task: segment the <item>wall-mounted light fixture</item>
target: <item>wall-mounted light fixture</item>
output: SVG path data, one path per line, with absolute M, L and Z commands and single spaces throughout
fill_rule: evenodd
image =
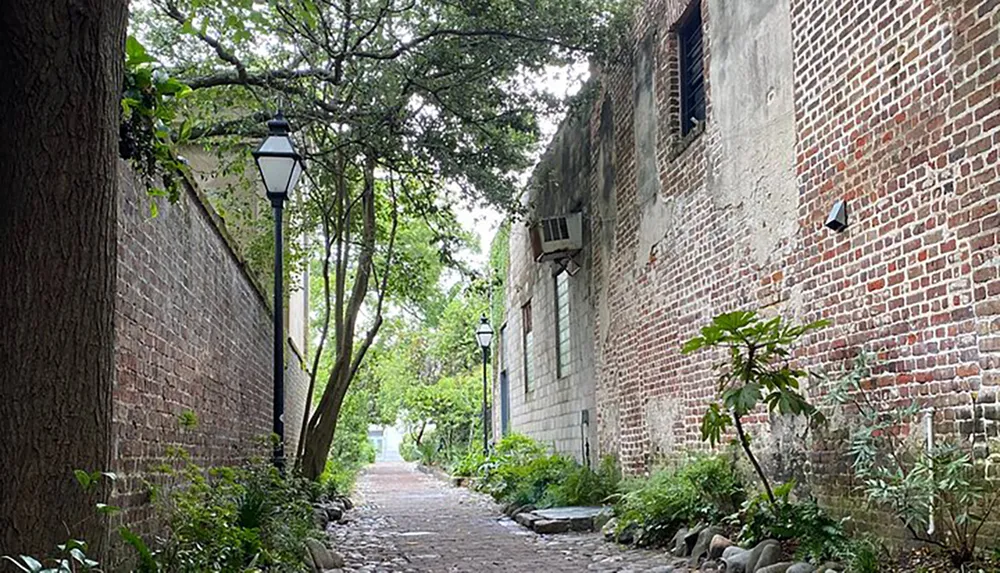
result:
M 557 260 L 556 263 L 558 265 L 559 271 L 566 271 L 570 277 L 575 276 L 582 267 L 575 261 L 575 254 Z
M 837 232 L 840 232 L 847 228 L 848 224 L 847 204 L 845 200 L 838 200 L 833 207 L 825 222 L 825 226 Z

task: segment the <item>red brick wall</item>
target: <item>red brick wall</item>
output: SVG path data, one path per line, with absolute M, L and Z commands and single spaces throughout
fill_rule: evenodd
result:
M 883 351 L 884 367 L 879 384 L 896 386 L 901 403 L 916 398 L 937 408 L 936 431 L 967 436 L 972 430 L 971 392 L 978 392 L 987 417 L 996 420 L 995 395 L 1000 379 L 1000 294 L 997 208 L 1000 191 L 997 156 L 1000 145 L 1000 10 L 997 2 L 921 1 L 891 5 L 859 1 L 838 3 L 835 10 L 822 10 L 817 3 L 792 0 L 792 15 L 795 51 L 797 162 L 801 199 L 799 215 L 805 230 L 819 227 L 834 199 L 845 198 L 850 203 L 852 226 L 843 234 L 804 232 L 801 237 L 801 254 L 789 265 L 804 288 L 804 312 L 832 320 L 834 325 L 814 338 L 803 354 L 810 366 L 837 365 L 860 347 Z
M 600 165 L 603 136 L 612 140 L 614 206 L 602 194 L 609 178 L 597 169 L 592 175 L 592 236 L 604 243 L 594 250 L 598 414 L 602 450 L 618 453 L 625 468 L 640 472 L 659 456 L 701 446 L 698 421 L 712 392 L 711 355 L 681 356 L 678 348 L 715 314 L 738 308 L 758 308 L 799 320 L 830 319 L 833 325 L 807 340 L 799 359 L 809 369 L 839 369 L 858 349 L 880 350 L 885 361 L 880 383 L 898 386 L 902 401 L 918 396 L 937 408 L 937 432 L 969 434 L 971 412 L 969 391 L 977 391 L 985 417 L 997 420 L 996 389 L 1000 381 L 1000 233 L 998 153 L 1000 146 L 1000 5 L 994 0 L 960 2 L 947 0 L 888 3 L 862 0 L 777 2 L 790 30 L 791 64 L 784 82 L 747 84 L 747 91 L 767 95 L 749 103 L 713 92 L 713 78 L 724 78 L 735 51 L 718 61 L 719 41 L 748 31 L 719 32 L 733 26 L 716 0 L 703 0 L 709 108 L 705 131 L 682 147 L 678 142 L 673 76 L 675 46 L 669 30 L 689 3 L 679 0 L 658 0 L 645 6 L 636 21 L 633 47 L 623 59 L 600 72 L 602 91 L 591 114 L 592 162 Z M 656 165 L 660 187 L 654 200 L 638 197 L 637 172 L 650 149 L 637 144 L 634 75 L 642 42 L 652 34 L 656 63 Z M 840 455 L 822 441 L 799 459 L 788 459 L 784 432 L 762 414 L 753 422 L 778 471 L 800 464 L 816 479 L 839 471 Z M 742 186 L 726 187 L 727 171 L 783 133 L 780 119 L 789 118 L 794 137 L 774 154 L 762 156 L 760 174 L 777 182 L 758 191 L 751 169 Z M 821 226 L 835 199 L 848 199 L 851 226 L 839 235 Z M 734 106 L 767 120 L 736 133 L 720 119 L 733 112 L 719 106 Z M 746 44 L 764 55 L 753 62 L 765 69 L 772 64 L 773 46 L 761 39 Z M 786 88 L 790 105 L 770 111 L 772 96 L 780 104 Z M 791 193 L 768 196 L 784 182 L 791 182 Z M 656 240 L 650 241 L 646 220 L 655 222 Z M 808 389 L 814 399 L 824 392 L 820 387 Z M 789 154 L 792 173 L 785 173 L 785 154 Z
M 150 217 L 150 198 L 123 167 L 119 214 L 118 284 L 116 322 L 117 376 L 114 398 L 113 470 L 122 476 L 116 487 L 116 504 L 125 508 L 121 520 L 140 532 L 149 532 L 154 522 L 153 508 L 148 504 L 148 487 L 142 482 L 152 467 L 166 461 L 169 447 L 185 448 L 197 464 L 207 466 L 239 463 L 253 453 L 267 453 L 257 440 L 270 434 L 272 399 L 272 328 L 270 309 L 221 232 L 221 222 L 204 207 L 204 200 L 189 188 L 175 205 L 161 204 L 158 216 Z M 288 352 L 286 411 L 301 414 L 307 382 L 294 353 Z M 196 413 L 199 423 L 193 428 L 182 428 L 178 418 L 187 409 Z M 294 452 L 298 423 L 288 422 L 289 451 Z

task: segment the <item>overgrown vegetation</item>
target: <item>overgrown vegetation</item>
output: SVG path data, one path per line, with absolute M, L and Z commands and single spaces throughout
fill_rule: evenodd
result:
M 738 540 L 748 546 L 752 546 L 766 539 L 789 541 L 796 546 L 796 557 L 809 558 L 817 562 L 829 558 L 843 555 L 848 544 L 848 539 L 841 521 L 834 519 L 821 509 L 813 499 L 795 501 L 792 496 L 796 484 L 792 480 L 774 488 L 775 499 L 773 503 L 763 494 L 748 498 L 736 515 L 728 520 L 739 527 Z
M 158 571 L 242 571 L 256 568 L 269 571 L 304 571 L 306 566 L 303 542 L 307 537 L 318 536 L 310 500 L 316 496 L 316 488 L 306 480 L 282 477 L 274 467 L 259 459 L 239 467 L 202 468 L 190 462 L 183 451 L 175 450 L 172 457 L 177 468 L 163 468 L 168 485 L 154 488 L 154 500 L 167 525 L 167 535 L 150 550 Z
M 119 133 L 119 156 L 128 160 L 144 182 L 150 195 L 154 197 L 166 197 L 172 202 L 178 199 L 180 191 L 179 175 L 184 167 L 176 152 L 176 147 L 190 134 L 190 123 L 185 123 L 176 129 L 172 128 L 176 118 L 179 100 L 191 93 L 189 87 L 168 74 L 157 61 L 134 36 L 128 36 L 125 47 L 124 77 L 121 104 L 122 111 Z M 150 203 L 153 216 L 158 212 L 155 200 Z
M 596 471 L 562 455 L 549 454 L 546 447 L 523 435 L 511 434 L 500 440 L 489 456 L 484 457 L 480 454 L 471 454 L 459 463 L 461 473 L 476 477 L 476 488 L 489 494 L 498 501 L 513 506 L 558 507 L 562 506 L 595 505 L 607 502 L 615 493 L 621 477 L 613 458 L 604 458 Z
M 122 526 L 118 532 L 122 542 L 133 550 L 134 571 L 145 573 L 236 571 L 301 572 L 307 570 L 304 540 L 320 534 L 313 522 L 312 501 L 319 493 L 315 484 L 306 480 L 282 477 L 277 470 L 262 460 L 254 460 L 241 467 L 202 468 L 190 462 L 184 450 L 174 449 L 170 452 L 171 463 L 158 469 L 166 484 L 152 488 L 154 505 L 167 528 L 153 543 Z M 48 557 L 4 556 L 3 560 L 17 567 L 19 571 L 34 573 L 70 573 L 103 571 L 101 564 L 87 556 L 87 542 L 72 539 L 57 547 L 57 552 Z M 89 490 L 106 476 L 113 479 L 114 474 L 76 470 L 75 475 L 84 490 Z M 102 503 L 95 508 L 95 513 L 113 514 L 119 509 Z
M 626 540 L 641 545 L 662 545 L 669 541 L 679 528 L 700 523 L 718 523 L 738 510 L 745 497 L 745 486 L 737 471 L 732 455 L 697 455 L 654 471 L 647 477 L 638 477 L 625 480 L 615 506 L 618 536 L 626 532 Z
M 860 352 L 855 359 L 852 368 L 831 381 L 829 398 L 846 409 L 851 421 L 848 442 L 853 471 L 859 483 L 858 488 L 871 507 L 884 511 L 895 517 L 906 529 L 914 540 L 938 547 L 948 555 L 953 565 L 958 566 L 972 562 L 979 557 L 979 542 L 984 525 L 995 516 L 1000 497 L 1000 490 L 987 479 L 987 459 L 997 444 L 979 432 L 980 407 L 975 392 L 969 395 L 968 407 L 972 431 L 966 440 L 957 426 L 928 448 L 926 444 L 926 424 L 920 432 L 921 425 L 929 422 L 935 426 L 933 410 L 925 409 L 917 399 L 905 400 L 893 387 L 879 386 L 873 378 L 877 359 L 869 352 Z
M 283 475 L 265 459 L 256 457 L 237 467 L 202 467 L 194 463 L 186 449 L 172 446 L 166 449 L 166 461 L 150 469 L 150 478 L 147 482 L 151 502 L 165 529 L 152 542 L 123 527 L 118 530 L 120 541 L 133 550 L 134 571 L 141 573 L 198 573 L 206 571 L 240 571 L 307 572 L 305 540 L 321 537 L 314 521 L 313 503 L 325 496 L 331 498 L 346 491 L 345 486 L 332 475 L 323 483 Z M 86 555 L 87 541 L 72 539 L 57 547 L 57 552 L 46 558 L 4 556 L 2 560 L 27 573 L 71 573 L 103 570 L 100 564 Z M 73 474 L 84 493 L 93 491 L 105 482 L 118 479 L 112 472 L 77 470 Z M 189 429 L 197 425 L 197 415 L 186 409 L 178 418 L 180 427 Z M 97 503 L 94 516 L 115 514 L 121 509 L 105 503 Z M 267 440 L 261 439 L 264 452 Z

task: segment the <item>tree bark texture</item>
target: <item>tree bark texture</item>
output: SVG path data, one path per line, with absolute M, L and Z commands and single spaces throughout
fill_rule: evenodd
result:
M 0 554 L 47 554 L 67 538 L 85 539 L 99 556 L 107 533 L 93 506 L 109 490 L 105 487 L 84 495 L 72 470 L 109 470 L 111 442 L 116 256 L 117 142 L 127 0 L 4 0 L 0 13 L 0 106 L 4 123 L 0 133 L 0 324 L 0 497 Z

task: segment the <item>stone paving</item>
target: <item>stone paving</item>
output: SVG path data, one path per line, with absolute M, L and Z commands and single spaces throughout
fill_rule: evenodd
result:
M 518 525 L 501 514 L 500 508 L 484 495 L 451 486 L 436 478 L 418 471 L 412 463 L 377 463 L 361 475 L 354 497 L 357 505 L 349 512 L 345 523 L 331 525 L 328 531 L 333 547 L 344 556 L 347 564 L 344 571 L 361 572 L 545 572 L 625 572 L 686 573 L 685 567 L 671 568 L 679 561 L 663 551 L 626 548 L 605 541 L 599 533 L 537 534 Z

